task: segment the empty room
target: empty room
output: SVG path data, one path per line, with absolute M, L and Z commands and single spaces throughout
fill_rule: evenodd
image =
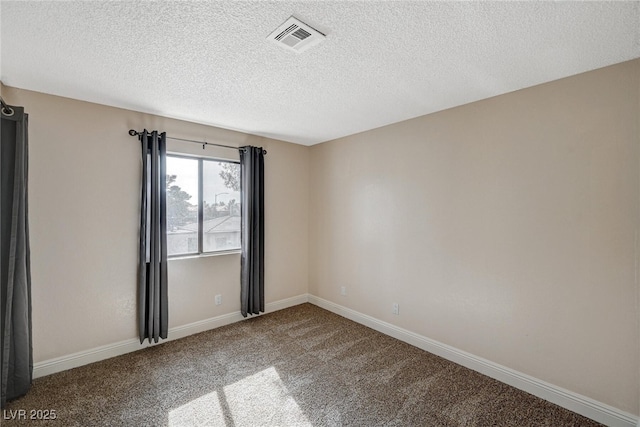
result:
M 2 426 L 591 426 L 640 427 L 640 1 L 546 2 L 312 1 L 1 1 L 0 5 L 1 217 L 0 237 Z

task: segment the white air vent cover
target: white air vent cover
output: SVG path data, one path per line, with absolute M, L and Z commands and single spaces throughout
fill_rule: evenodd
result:
M 284 48 L 297 52 L 302 52 L 315 45 L 321 42 L 325 39 L 325 35 L 316 30 L 292 16 L 269 35 L 267 39 L 275 43 Z

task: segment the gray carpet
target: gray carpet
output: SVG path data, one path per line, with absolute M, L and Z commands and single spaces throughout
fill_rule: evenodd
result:
M 28 395 L 8 404 L 2 425 L 81 426 L 374 426 L 598 426 L 595 422 L 526 393 L 341 317 L 310 304 L 297 306 L 118 357 L 37 379 Z M 32 410 L 55 410 L 56 419 L 52 421 L 6 420 L 10 412 L 25 409 L 28 417 Z

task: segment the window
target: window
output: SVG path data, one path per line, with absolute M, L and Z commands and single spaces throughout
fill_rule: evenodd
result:
M 172 155 L 167 155 L 167 248 L 169 256 L 191 255 L 240 249 L 240 163 L 220 160 Z

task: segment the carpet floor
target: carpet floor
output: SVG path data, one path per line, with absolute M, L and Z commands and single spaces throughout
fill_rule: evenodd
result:
M 1 425 L 83 426 L 347 426 L 596 426 L 600 424 L 548 402 L 310 304 L 304 304 L 117 357 L 37 379 L 28 395 L 7 404 Z M 24 409 L 27 417 L 55 413 L 55 421 L 6 419 Z

